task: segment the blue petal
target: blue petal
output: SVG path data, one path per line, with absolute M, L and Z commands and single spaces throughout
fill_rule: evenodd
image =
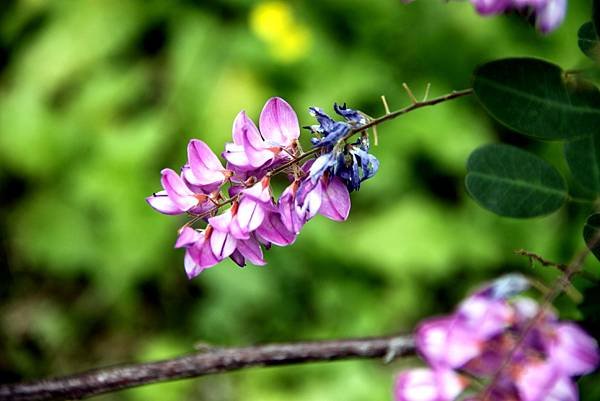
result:
M 309 107 L 309 112 L 312 116 L 316 118 L 319 123 L 321 127 L 320 127 L 323 131 L 321 132 L 330 131 L 335 121 L 324 112 L 321 108 L 317 107 Z
M 379 168 L 379 163 L 378 159 L 374 156 L 370 154 L 368 154 L 368 158 L 367 169 L 363 169 L 363 177 L 362 179 L 363 181 L 372 177 L 376 174 Z
M 328 169 L 334 165 L 336 160 L 335 156 L 331 151 L 318 157 L 315 161 L 311 166 L 309 170 L 309 176 L 312 182 L 316 182 Z
M 355 125 L 363 125 L 366 123 L 366 119 L 362 114 L 355 110 L 348 108 L 345 103 L 341 106 L 334 102 L 334 109 L 336 113 L 344 117 L 348 121 Z
M 341 122 L 335 122 L 330 130 L 326 132 L 327 135 L 318 142 L 315 146 L 321 146 L 319 147 L 328 146 L 333 146 L 341 139 L 350 131 L 350 127 L 347 123 Z
M 358 161 L 357 161 L 355 156 L 353 154 L 352 169 L 352 173 L 349 182 L 346 184 L 349 185 L 349 189 L 350 191 L 357 190 L 360 188 L 360 184 L 361 180 L 360 179 Z

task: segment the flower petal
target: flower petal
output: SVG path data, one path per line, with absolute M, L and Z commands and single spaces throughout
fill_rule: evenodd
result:
M 164 214 L 171 215 L 175 215 L 180 214 L 185 212 L 182 210 L 168 197 L 167 192 L 163 190 L 152 195 L 146 198 L 147 203 L 153 208 L 159 212 Z
M 327 169 L 333 166 L 336 162 L 336 158 L 333 152 L 329 152 L 322 155 L 318 157 L 310 167 L 309 172 L 310 179 L 315 182 L 324 174 Z
M 255 265 L 261 266 L 266 264 L 266 263 L 263 257 L 263 253 L 259 243 L 253 238 L 248 238 L 250 239 L 238 241 L 237 246 L 237 250 L 248 260 Z
M 225 146 L 225 150 L 222 155 L 230 164 L 240 169 L 244 170 L 248 170 L 255 169 L 250 164 L 244 148 L 241 144 L 227 143 Z
M 260 131 L 265 140 L 284 147 L 289 146 L 293 140 L 297 139 L 300 135 L 298 119 L 296 114 L 290 105 L 284 100 L 278 97 L 274 97 L 267 101 L 261 113 L 259 121 Z
M 285 246 L 289 245 L 295 241 L 296 235 L 285 227 L 285 226 L 282 222 L 279 213 L 270 213 L 265 218 L 263 222 L 256 232 L 262 239 L 279 246 Z
M 415 338 L 417 349 L 430 364 L 435 367 L 449 367 L 454 368 L 461 367 L 470 360 L 479 355 L 481 348 L 481 341 L 459 325 L 461 321 L 451 316 L 450 317 L 436 318 L 427 320 L 420 324 L 417 330 Z
M 206 238 L 206 235 L 202 235 L 199 239 L 193 246 L 186 249 L 186 253 L 184 259 L 184 266 L 189 279 L 194 278 L 204 270 L 217 264 L 219 261 L 212 252 L 209 242 Z
M 214 255 L 220 260 L 230 256 L 236 249 L 237 241 L 232 235 L 228 232 L 219 231 L 215 229 L 212 233 L 210 239 L 210 246 Z
M 322 202 L 318 211 L 322 215 L 336 221 L 343 221 L 347 219 L 349 214 L 351 204 L 349 191 L 340 178 L 336 177 L 332 177 L 324 187 L 321 198 Z
M 207 144 L 197 139 L 192 139 L 188 145 L 188 160 L 191 174 L 187 174 L 186 177 L 193 185 L 209 185 L 222 182 L 225 177 L 223 173 L 224 169 L 220 161 L 208 146 Z
M 567 5 L 566 0 L 548 0 L 545 5 L 541 7 L 537 10 L 536 21 L 536 25 L 541 32 L 547 33 L 555 29 L 563 22 L 566 12 Z
M 199 202 L 195 195 L 186 185 L 179 175 L 174 171 L 170 169 L 164 169 L 160 172 L 162 173 L 161 182 L 171 201 L 182 210 L 186 211 L 196 206 Z
M 422 368 L 405 371 L 396 378 L 394 393 L 395 397 L 395 401 L 452 401 L 461 393 L 468 383 L 460 376 L 451 370 L 434 370 Z
M 235 218 L 242 232 L 251 232 L 257 229 L 261 224 L 265 216 L 265 212 L 261 204 L 250 198 L 242 198 L 239 204 L 238 210 Z
M 283 223 L 287 230 L 293 233 L 298 234 L 305 222 L 303 216 L 300 216 L 296 207 L 296 200 L 294 192 L 295 192 L 298 184 L 294 182 L 284 190 L 279 200 L 278 208 L 281 222 Z
M 519 399 L 523 401 L 578 401 L 578 396 L 577 387 L 568 376 L 562 375 L 559 368 L 548 363 L 539 362 L 535 363 L 530 363 L 520 367 L 521 371 L 515 382 L 517 388 L 519 393 Z
M 203 233 L 200 232 L 190 227 L 184 227 L 180 232 L 177 240 L 175 246 L 175 248 L 189 247 L 198 241 L 202 236 L 203 238 Z
M 553 341 L 549 347 L 550 358 L 561 367 L 564 373 L 569 376 L 583 375 L 594 371 L 600 361 L 600 357 L 598 351 L 598 344 L 595 339 L 590 336 L 575 324 L 571 323 L 559 323 L 554 330 Z

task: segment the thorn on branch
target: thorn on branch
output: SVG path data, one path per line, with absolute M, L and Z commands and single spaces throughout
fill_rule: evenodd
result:
M 406 83 L 401 84 L 407 93 L 413 104 L 418 104 L 419 102 L 411 90 Z
M 384 108 L 386 115 L 390 114 L 391 112 L 386 99 L 385 95 L 382 95 L 381 98 Z
M 428 81 L 425 92 L 423 99 L 423 102 L 426 102 L 428 98 L 431 86 L 431 83 L 429 82 Z
M 529 259 L 530 267 L 533 268 L 534 261 L 545 267 L 556 267 L 559 271 L 564 272 L 568 266 L 550 261 L 537 254 L 533 252 L 528 251 L 524 249 L 519 249 L 514 251 L 514 254 L 527 257 Z

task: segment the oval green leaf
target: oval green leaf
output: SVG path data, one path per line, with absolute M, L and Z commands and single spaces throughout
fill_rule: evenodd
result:
M 596 194 L 600 194 L 600 134 L 595 135 L 590 135 L 566 142 L 564 150 L 567 163 L 575 180 L 586 189 Z
M 593 23 L 591 21 L 584 24 L 579 28 L 578 33 L 578 45 L 581 51 L 591 59 L 595 61 L 600 60 L 600 43 Z
M 583 236 L 587 246 L 598 260 L 600 260 L 600 213 L 596 213 L 589 216 L 584 226 L 583 231 Z
M 470 156 L 467 163 L 466 187 L 470 195 L 483 207 L 501 216 L 522 218 L 533 217 L 548 214 L 560 208 L 566 202 L 568 195 L 565 181 L 555 168 L 542 159 L 528 152 L 512 146 L 500 144 L 491 144 L 476 149 Z
M 600 37 L 600 1 L 598 0 L 593 0 L 592 11 L 592 21 L 595 27 L 597 35 L 599 35 Z
M 523 58 L 500 59 L 483 65 L 475 69 L 473 88 L 478 99 L 489 114 L 503 124 L 512 129 L 523 134 L 543 139 L 567 139 L 588 135 L 600 129 L 600 90 L 572 74 L 567 75 L 556 65 L 539 59 Z

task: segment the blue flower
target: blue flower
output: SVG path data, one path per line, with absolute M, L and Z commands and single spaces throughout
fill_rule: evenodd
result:
M 309 171 L 310 180 L 314 183 L 318 180 L 327 172 L 342 179 L 349 191 L 359 190 L 361 182 L 375 175 L 379 167 L 379 162 L 376 157 L 368 153 L 370 146 L 368 136 L 364 133 L 355 143 L 345 145 L 343 141 L 352 129 L 359 128 L 367 123 L 365 116 L 358 111 L 349 108 L 345 105 L 334 104 L 334 110 L 346 121 L 335 121 L 321 109 L 317 107 L 309 108 L 311 115 L 317 119 L 318 124 L 308 127 L 312 132 L 319 136 L 310 139 L 314 146 L 322 149 L 323 153 L 315 161 Z

